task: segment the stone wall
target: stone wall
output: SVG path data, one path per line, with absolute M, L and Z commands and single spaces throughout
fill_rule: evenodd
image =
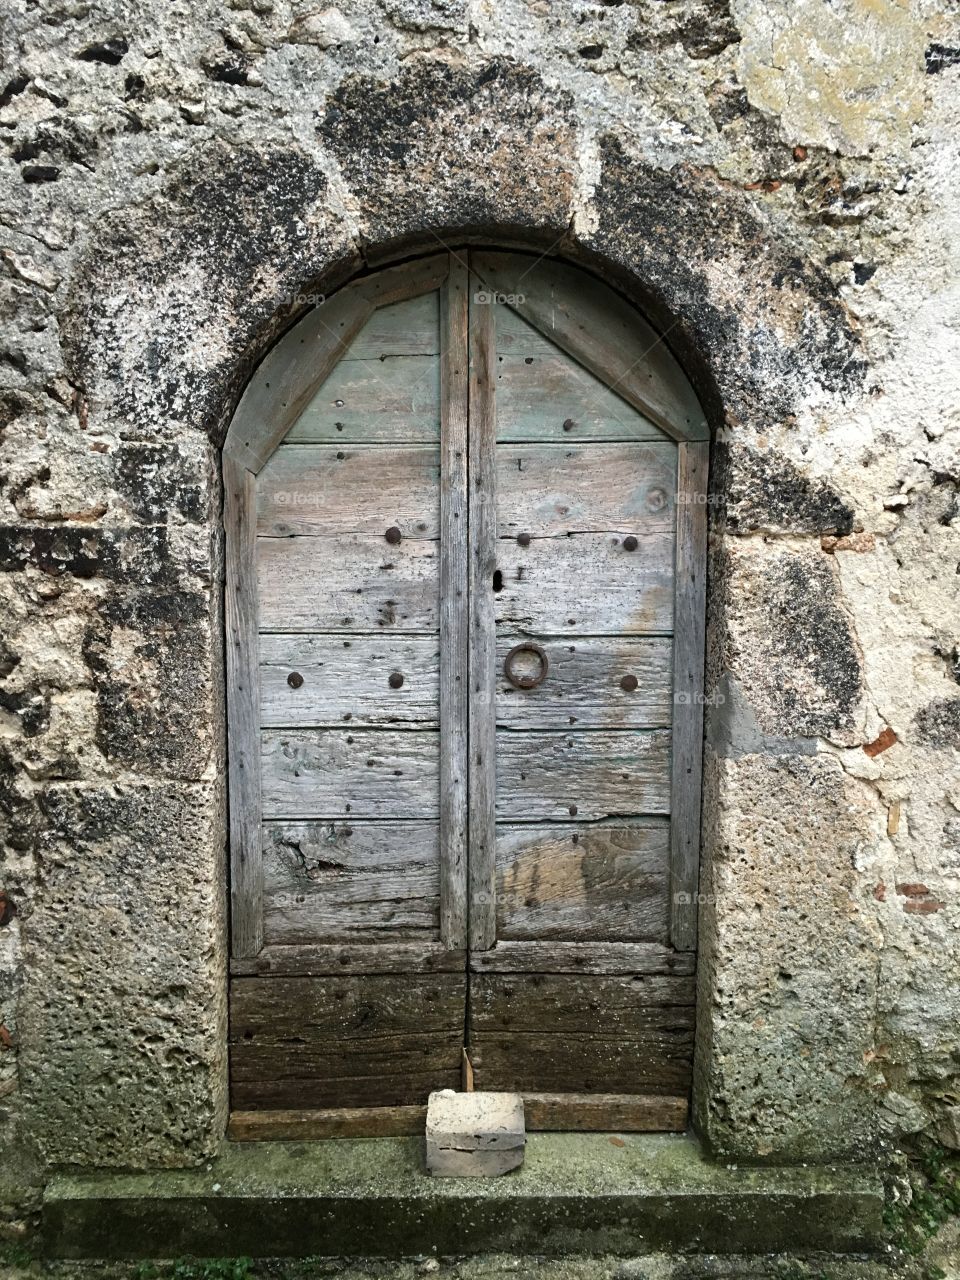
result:
M 159 1167 L 200 1162 L 219 1146 L 225 1117 L 224 819 L 218 446 L 250 368 L 298 310 L 298 294 L 329 291 L 362 266 L 469 240 L 535 247 L 588 265 L 644 306 L 693 376 L 714 425 L 704 864 L 696 1111 L 701 1132 L 728 1159 L 823 1159 L 871 1154 L 880 1142 L 928 1127 L 958 1142 L 957 1033 L 960 1022 L 960 650 L 958 367 L 960 360 L 960 12 L 916 0 L 611 0 L 595 5 L 526 0 L 360 0 L 336 9 L 305 0 L 43 0 L 14 4 L 2 47 L 0 237 L 0 585 L 5 623 L 0 662 L 0 799 L 7 837 L 0 898 L 0 1145 L 5 1150 L 0 1198 L 13 1216 L 49 1163 Z

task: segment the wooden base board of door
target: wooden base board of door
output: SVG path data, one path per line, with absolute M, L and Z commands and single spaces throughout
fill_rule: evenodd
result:
M 526 1131 L 635 1132 L 682 1132 L 687 1128 L 689 1106 L 687 1096 L 660 1095 L 572 1094 L 523 1093 Z M 426 1117 L 426 1106 L 257 1111 L 232 1111 L 227 1134 L 229 1141 L 289 1141 L 331 1138 L 423 1135 Z

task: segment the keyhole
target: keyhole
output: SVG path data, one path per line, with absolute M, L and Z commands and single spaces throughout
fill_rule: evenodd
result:
M 502 591 L 503 585 L 503 575 L 501 570 L 498 569 L 493 572 L 493 589 L 494 593 L 498 593 Z

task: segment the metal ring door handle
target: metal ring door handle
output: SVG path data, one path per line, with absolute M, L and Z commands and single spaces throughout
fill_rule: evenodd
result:
M 527 641 L 517 645 L 508 652 L 504 661 L 504 674 L 508 681 L 516 688 L 523 690 L 528 690 L 536 687 L 542 683 L 548 673 L 549 661 L 546 653 L 541 646 L 533 642 Z M 540 666 L 539 671 L 532 675 L 521 675 L 514 672 L 513 668 L 517 658 L 525 654 L 533 654 L 539 660 Z

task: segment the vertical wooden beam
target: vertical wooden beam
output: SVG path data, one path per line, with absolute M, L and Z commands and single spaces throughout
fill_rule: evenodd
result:
M 469 536 L 470 540 L 469 605 L 469 668 L 470 682 L 469 745 L 469 943 L 472 950 L 487 950 L 495 943 L 495 677 L 496 643 L 493 586 L 493 576 L 496 565 L 496 533 L 495 456 L 496 438 L 494 304 L 470 302 Z M 477 282 L 471 275 L 471 293 Z
M 469 344 L 468 271 L 451 256 L 450 273 L 441 290 L 440 649 L 440 939 L 450 950 L 465 950 L 467 934 L 468 672 L 468 496 L 467 491 Z
M 223 458 L 225 552 L 226 556 L 225 605 L 231 901 L 231 948 L 235 958 L 255 957 L 263 946 L 263 883 L 261 853 L 261 802 L 257 599 L 255 476 L 241 463 L 226 453 Z
M 670 878 L 671 884 L 671 941 L 676 950 L 689 951 L 696 948 L 699 870 L 703 711 L 703 685 L 707 527 L 706 492 L 710 445 L 706 442 L 689 442 L 678 445 L 674 641 L 674 696 L 672 754 Z

